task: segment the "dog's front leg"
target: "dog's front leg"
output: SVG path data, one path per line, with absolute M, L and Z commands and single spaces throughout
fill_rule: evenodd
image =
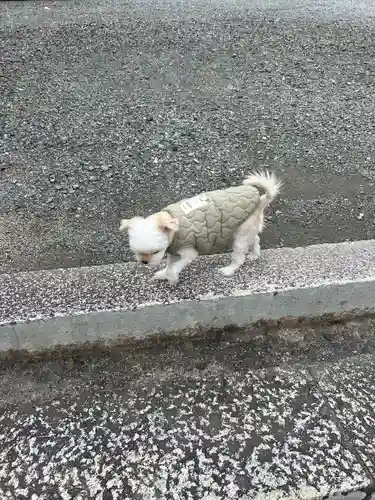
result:
M 198 256 L 197 251 L 193 248 L 187 248 L 179 250 L 179 257 L 176 258 L 175 256 L 167 255 L 167 264 L 165 268 L 160 271 L 156 272 L 153 279 L 164 280 L 168 280 L 169 284 L 174 285 L 178 282 L 179 275 L 182 270 Z
M 167 260 L 166 267 L 163 269 L 159 271 L 154 274 L 153 279 L 158 280 L 169 280 L 169 276 L 171 276 L 173 263 L 176 258 L 168 254 L 167 255 Z
M 177 284 L 180 272 L 188 265 L 197 258 L 198 252 L 193 248 L 184 248 L 179 251 L 180 259 L 174 262 L 172 265 L 171 271 L 168 278 L 169 283 L 172 285 Z
M 241 235 L 236 235 L 234 241 L 232 254 L 231 258 L 231 262 L 228 266 L 220 268 L 220 272 L 226 276 L 232 276 L 238 268 L 242 266 L 245 260 L 246 254 L 250 246 L 250 242 L 248 238 Z
M 179 274 L 186 266 L 196 258 L 198 254 L 195 249 L 191 248 L 181 249 L 177 258 L 167 254 L 167 265 L 163 270 L 159 271 L 154 275 L 154 279 L 164 280 L 168 280 L 171 285 L 175 285 L 178 281 Z

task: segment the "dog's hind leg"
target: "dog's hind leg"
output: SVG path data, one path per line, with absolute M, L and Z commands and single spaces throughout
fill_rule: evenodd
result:
M 262 227 L 262 220 L 258 213 L 249 217 L 238 229 L 234 236 L 232 257 L 231 258 L 231 264 L 220 269 L 221 273 L 227 276 L 231 276 L 244 262 L 247 254 L 251 249 L 251 260 L 256 260 L 260 255 L 260 239 L 258 234 Z
M 250 244 L 249 237 L 244 236 L 239 234 L 235 236 L 233 244 L 233 249 L 231 257 L 231 262 L 228 266 L 220 268 L 220 272 L 226 276 L 232 276 L 237 269 L 242 266 L 245 260 L 247 252 L 249 251 Z
M 256 235 L 250 247 L 251 252 L 250 255 L 250 260 L 257 260 L 260 256 L 261 251 L 260 244 L 260 239 L 259 235 Z

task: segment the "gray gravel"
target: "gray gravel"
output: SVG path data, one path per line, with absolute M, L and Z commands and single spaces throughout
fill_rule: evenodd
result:
M 276 171 L 284 182 L 283 194 L 269 212 L 269 222 L 263 238 L 264 246 L 292 246 L 375 237 L 373 117 L 375 112 L 374 7 L 363 1 L 360 8 L 349 2 L 308 2 L 285 1 L 253 3 L 216 1 L 188 3 L 92 1 L 68 2 L 3 2 L 0 6 L 0 50 L 2 57 L 0 84 L 2 114 L 0 148 L 0 271 L 62 267 L 115 262 L 130 259 L 125 239 L 117 233 L 118 217 L 151 212 L 176 199 L 205 190 L 239 183 L 248 169 L 266 167 Z

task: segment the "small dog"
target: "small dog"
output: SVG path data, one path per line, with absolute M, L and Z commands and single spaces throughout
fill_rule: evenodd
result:
M 281 184 L 274 175 L 267 172 L 255 173 L 246 178 L 241 186 L 231 187 L 227 189 L 207 192 L 168 206 L 160 212 L 153 214 L 146 218 L 137 217 L 121 220 L 119 231 L 128 231 L 130 248 L 135 254 L 137 260 L 151 267 L 158 266 L 167 253 L 167 266 L 153 275 L 155 279 L 167 280 L 172 285 L 177 283 L 181 271 L 200 254 L 209 254 L 220 253 L 232 247 L 231 263 L 219 270 L 226 276 L 230 276 L 244 263 L 246 255 L 250 250 L 253 261 L 260 256 L 260 242 L 259 235 L 263 229 L 264 219 L 264 209 L 272 202 L 279 192 Z M 258 189 L 265 191 L 262 196 Z

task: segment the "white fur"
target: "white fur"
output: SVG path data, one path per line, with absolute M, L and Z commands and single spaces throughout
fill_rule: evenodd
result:
M 263 172 L 257 172 L 250 175 L 243 181 L 243 185 L 251 185 L 259 188 L 264 190 L 265 194 L 261 196 L 260 201 L 260 208 L 263 209 L 267 207 L 276 197 L 279 193 L 281 186 L 281 182 L 278 181 L 273 173 L 270 173 L 267 171 Z
M 135 254 L 138 261 L 142 261 L 145 254 L 152 254 L 152 257 L 149 263 L 152 268 L 159 265 L 163 258 L 166 250 L 169 244 L 168 234 L 160 230 L 156 222 L 155 218 L 151 216 L 145 219 L 138 218 L 133 220 L 133 222 L 128 229 L 129 237 L 129 244 L 130 248 Z
M 235 232 L 233 243 L 233 251 L 231 257 L 231 263 L 219 270 L 226 276 L 231 276 L 245 261 L 246 255 L 250 250 L 252 261 L 260 257 L 260 240 L 259 235 L 263 229 L 264 221 L 264 210 L 273 200 L 279 192 L 281 184 L 277 180 L 274 175 L 268 172 L 251 174 L 242 183 L 254 186 L 266 192 L 260 197 L 260 203 L 255 211 Z M 174 232 L 178 230 L 178 223 L 177 219 L 168 220 L 168 215 L 162 212 L 152 215 L 145 219 L 137 217 L 133 219 L 121 221 L 120 230 L 129 230 L 129 245 L 139 261 L 148 263 L 152 268 L 161 262 L 172 239 Z M 167 255 L 167 264 L 165 268 L 154 275 L 154 279 L 166 280 L 171 284 L 176 284 L 181 271 L 198 256 L 197 251 L 193 248 L 185 248 L 180 250 L 178 257 Z
M 231 264 L 219 270 L 226 276 L 231 276 L 244 262 L 247 254 L 250 249 L 252 260 L 256 260 L 260 255 L 260 240 L 259 235 L 262 231 L 264 226 L 264 209 L 270 204 L 280 191 L 281 184 L 274 175 L 267 172 L 261 173 L 253 173 L 244 180 L 242 184 L 256 186 L 266 192 L 260 197 L 260 203 L 257 209 L 237 230 L 234 236 L 233 248 Z
M 154 274 L 154 279 L 164 280 L 168 280 L 171 285 L 177 284 L 180 272 L 190 263 L 195 260 L 198 255 L 197 251 L 193 248 L 184 248 L 179 252 L 180 258 L 175 259 L 171 256 L 167 254 L 167 264 L 165 268 L 158 272 Z
M 132 250 L 141 253 L 152 253 L 155 251 L 168 247 L 168 236 L 159 230 L 152 218 L 146 218 L 138 221 L 129 231 L 129 245 Z

